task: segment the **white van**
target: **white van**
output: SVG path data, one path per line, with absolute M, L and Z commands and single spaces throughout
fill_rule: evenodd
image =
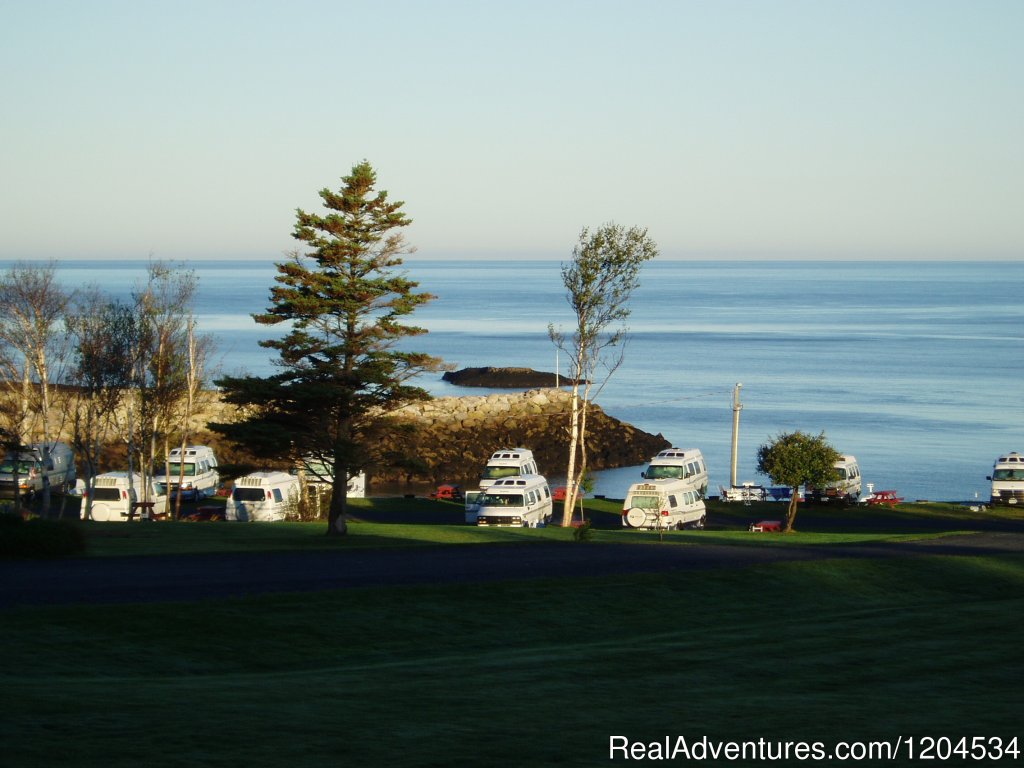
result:
M 546 479 L 542 476 L 533 474 L 496 479 L 477 499 L 476 525 L 482 526 L 525 527 L 535 528 L 550 521 L 552 514 L 552 502 L 550 490 Z
M 706 509 L 702 494 L 690 479 L 660 478 L 630 485 L 623 504 L 622 523 L 624 527 L 643 529 L 675 528 L 681 530 L 686 527 L 703 528 L 706 522 Z
M 987 478 L 991 483 L 991 505 L 1024 505 L 1024 456 L 1016 452 L 1012 452 L 1004 456 L 999 457 L 994 463 L 992 475 Z
M 147 516 L 165 516 L 169 510 L 168 496 L 163 492 L 163 486 L 151 481 L 149 494 L 143 494 L 144 486 L 143 479 L 140 474 L 123 471 L 115 471 L 96 476 L 93 480 L 93 487 L 90 497 L 90 504 L 83 500 L 83 514 L 89 505 L 89 519 L 96 521 L 129 521 L 132 504 L 139 502 L 152 502 L 155 506 L 144 514 L 136 512 L 133 519 L 139 520 Z
M 295 509 L 299 499 L 300 485 L 298 477 L 282 471 L 261 471 L 236 479 L 231 498 L 226 508 L 226 519 L 230 521 L 244 521 L 268 522 L 284 520 L 287 514 Z
M 708 484 L 708 472 L 701 451 L 694 448 L 683 449 L 677 448 L 672 448 L 661 451 L 653 458 L 648 466 L 641 476 L 649 480 L 672 479 L 686 480 L 697 490 L 702 498 L 706 495 Z
M 184 465 L 184 480 L 181 486 L 181 498 L 197 501 L 214 494 L 219 484 L 218 464 L 212 449 L 206 446 L 187 446 L 183 454 L 180 448 L 175 448 L 170 451 L 166 468 L 169 473 L 165 478 L 165 465 L 154 466 L 153 478 L 159 483 L 169 488 L 172 497 L 177 491 Z
M 23 500 L 29 500 L 42 491 L 45 478 L 54 492 L 62 493 L 69 489 L 74 488 L 76 480 L 73 452 L 70 446 L 61 442 L 31 444 L 23 450 L 8 452 L 0 466 L 0 498 L 15 498 L 16 481 Z
M 528 475 L 538 475 L 538 469 L 531 450 L 524 448 L 511 448 L 509 449 L 501 449 L 492 453 L 481 475 L 479 486 L 483 490 L 494 484 L 498 479 Z
M 862 485 L 861 473 L 856 458 L 851 455 L 844 455 L 833 464 L 839 478 L 820 489 L 810 485 L 805 486 L 805 498 L 810 501 L 821 501 L 836 500 L 850 502 L 856 502 L 861 495 Z

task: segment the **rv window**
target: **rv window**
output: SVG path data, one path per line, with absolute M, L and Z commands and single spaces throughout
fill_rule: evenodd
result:
M 168 466 L 171 477 L 178 476 L 181 474 L 181 462 L 170 462 Z M 184 476 L 195 476 L 195 464 L 190 462 L 184 464 Z
M 480 499 L 481 506 L 492 506 L 496 507 L 505 506 L 523 506 L 524 500 L 522 494 L 498 494 L 484 493 Z
M 259 487 L 239 487 L 235 486 L 232 497 L 234 501 L 251 502 L 262 501 L 265 495 L 264 490 Z
M 93 489 L 93 501 L 118 501 L 120 498 L 120 490 L 115 487 L 98 487 Z
M 661 466 L 651 465 L 645 474 L 646 479 L 662 479 L 666 478 L 681 479 L 684 477 L 682 467 L 672 466 Z
M 993 472 L 992 479 L 1005 481 L 1008 480 L 1024 480 L 1024 469 L 998 469 Z M 6 470 L 0 470 L 1 471 L 8 471 Z
M 17 473 L 22 476 L 27 475 L 33 468 L 33 463 L 25 461 L 17 461 Z M 6 460 L 0 467 L 0 474 L 14 474 L 15 470 L 15 462 L 12 460 Z
M 674 508 L 678 506 L 676 498 L 674 495 L 669 495 L 668 498 L 669 507 Z
M 485 467 L 482 478 L 487 479 L 499 479 L 507 477 L 519 476 L 519 469 L 516 467 Z
M 643 509 L 658 509 L 659 505 L 658 497 L 654 496 L 646 496 L 638 495 L 631 498 L 627 507 L 635 507 Z
M 273 497 L 275 502 L 279 503 L 283 501 L 283 497 L 280 488 L 273 488 Z

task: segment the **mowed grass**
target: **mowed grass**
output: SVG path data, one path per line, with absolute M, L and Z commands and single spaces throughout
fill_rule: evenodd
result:
M 367 589 L 173 604 L 17 608 L 3 612 L 0 739 L 3 766 L 268 766 L 379 765 L 406 766 L 588 766 L 607 762 L 612 735 L 648 742 L 683 736 L 689 739 L 838 741 L 875 740 L 909 735 L 1010 737 L 1019 735 L 1024 621 L 1024 555 L 829 560 L 655 575 Z M 90 556 L 462 545 L 560 540 L 575 547 L 571 529 L 478 529 L 458 523 L 458 506 L 418 499 L 368 499 L 354 503 L 351 535 L 338 541 L 324 536 L 324 523 L 253 525 L 221 523 L 86 524 Z M 748 522 L 781 515 L 783 506 L 709 504 L 709 530 L 660 534 L 622 530 L 616 500 L 587 501 L 596 542 L 664 541 L 665 545 L 742 544 L 751 546 L 838 545 L 1019 528 L 1020 512 L 977 514 L 956 505 L 905 505 L 895 510 L 802 508 L 795 535 L 750 534 Z
M 374 498 L 350 501 L 350 536 L 338 539 L 325 536 L 325 522 L 257 524 L 215 522 L 145 523 L 87 523 L 82 525 L 87 537 L 87 556 L 104 556 L 334 549 L 573 541 L 573 530 L 554 527 L 539 529 L 478 528 L 464 524 L 461 504 L 424 499 Z M 897 509 L 861 507 L 802 507 L 797 519 L 798 532 L 788 535 L 748 533 L 749 522 L 784 517 L 785 505 L 774 503 L 746 505 L 708 502 L 708 530 L 649 532 L 623 529 L 620 522 L 621 500 L 587 499 L 586 514 L 594 526 L 592 541 L 633 543 L 656 541 L 672 544 L 720 544 L 767 546 L 851 544 L 921 538 L 1008 525 L 1020 526 L 1024 512 L 1015 510 L 989 510 L 981 514 L 955 504 L 901 504 Z
M 661 575 L 374 589 L 166 605 L 19 608 L 3 614 L 3 764 L 14 766 L 314 766 L 337 765 L 442 766 L 591 766 L 608 762 L 609 736 L 651 741 L 682 735 L 689 739 L 847 741 L 915 735 L 1019 735 L 1024 668 L 1019 646 L 1024 627 L 1024 556 L 834 560 Z

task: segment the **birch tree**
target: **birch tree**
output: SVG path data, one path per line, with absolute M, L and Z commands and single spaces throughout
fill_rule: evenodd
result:
M 627 329 L 624 324 L 631 312 L 629 302 L 639 283 L 639 274 L 643 263 L 657 256 L 657 246 L 644 229 L 633 227 L 628 229 L 610 222 L 592 231 L 584 227 L 573 251 L 572 260 L 562 265 L 561 274 L 567 299 L 576 321 L 574 330 L 568 336 L 552 324 L 548 328 L 550 339 L 568 358 L 571 383 L 566 489 L 561 525 L 570 526 L 573 507 L 587 470 L 586 436 L 589 405 L 622 363 Z
M 7 391 L 21 387 L 17 396 L 18 404 L 13 410 L 17 423 L 9 423 L 10 436 L 26 445 L 38 434 L 43 447 L 43 460 L 48 458 L 51 445 L 60 432 L 65 409 L 54 408 L 54 386 L 62 377 L 68 351 L 64 322 L 71 295 L 56 280 L 56 262 L 51 261 L 43 265 L 17 263 L 0 280 L 0 343 L 5 349 L 4 374 L 9 377 Z M 42 517 L 50 516 L 50 494 L 49 477 L 44 472 L 42 492 Z

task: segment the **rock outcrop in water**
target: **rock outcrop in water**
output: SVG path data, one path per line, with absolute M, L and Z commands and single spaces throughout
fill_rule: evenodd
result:
M 384 447 L 387 454 L 414 457 L 421 465 L 418 470 L 413 464 L 406 470 L 385 470 L 376 472 L 373 477 L 386 481 L 423 480 L 435 483 L 448 482 L 474 483 L 492 452 L 503 447 L 526 447 L 534 452 L 540 471 L 556 483 L 559 474 L 564 474 L 568 448 L 567 428 L 571 393 L 558 389 L 537 389 L 519 393 L 440 398 L 406 406 L 395 415 L 411 427 L 410 434 L 394 439 L 396 444 Z M 596 470 L 641 464 L 671 444 L 661 435 L 653 435 L 605 414 L 598 406 L 592 405 L 588 419 L 589 468 Z
M 521 389 L 554 387 L 558 385 L 567 386 L 573 384 L 572 380 L 552 373 L 536 371 L 530 368 L 520 367 L 476 367 L 447 372 L 441 376 L 443 380 L 459 386 L 471 387 Z

